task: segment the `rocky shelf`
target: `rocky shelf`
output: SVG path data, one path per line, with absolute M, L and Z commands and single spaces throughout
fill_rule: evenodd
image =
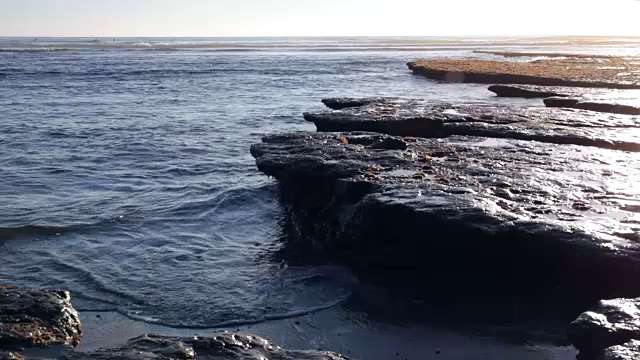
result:
M 46 357 L 72 360 L 117 359 L 124 360 L 155 359 L 205 359 L 218 360 L 225 359 L 340 360 L 349 359 L 337 353 L 317 351 L 297 351 L 283 349 L 263 338 L 249 334 L 226 332 L 211 333 L 205 336 L 177 337 L 148 334 L 132 339 L 126 344 L 114 349 L 102 349 L 92 352 L 79 352 L 71 349 L 82 340 L 82 331 L 78 314 L 71 304 L 69 292 L 63 291 L 22 290 L 10 288 L 0 288 L 0 360 L 17 360 L 26 358 L 23 353 L 31 348 L 52 349 L 52 354 Z M 64 347 L 53 350 L 54 345 Z
M 496 281 L 503 290 L 535 296 L 551 294 L 577 302 L 581 306 L 603 298 L 640 295 L 636 280 L 640 274 L 640 229 L 637 214 L 640 208 L 639 190 L 633 184 L 640 171 L 640 156 L 631 153 L 570 145 L 560 145 L 510 139 L 458 136 L 446 139 L 404 138 L 380 134 L 352 132 L 294 133 L 267 137 L 251 148 L 259 170 L 281 181 L 284 202 L 297 240 L 322 253 L 328 253 L 357 269 L 390 272 L 394 269 L 406 269 L 419 281 L 414 285 L 434 289 L 464 287 Z
M 456 82 L 499 84 L 526 84 L 548 86 L 559 86 L 628 89 L 640 89 L 640 59 L 611 58 L 606 60 L 600 59 L 550 59 L 527 62 L 452 59 L 422 60 L 407 63 L 408 67 L 416 74 L 437 80 Z
M 579 312 L 605 298 L 595 310 L 583 314 L 569 326 L 568 339 L 580 350 L 580 360 L 640 359 L 640 300 L 624 300 L 640 296 L 637 280 L 640 273 L 640 189 L 633 184 L 640 173 L 638 117 L 570 109 L 481 105 L 458 105 L 397 98 L 323 99 L 331 111 L 304 114 L 305 119 L 315 123 L 319 132 L 302 132 L 268 136 L 250 148 L 259 170 L 280 180 L 289 242 L 351 266 L 360 274 L 375 274 L 422 289 L 428 298 L 444 298 L 464 307 L 476 301 L 487 309 L 494 296 L 540 303 Z M 482 294 L 466 302 L 458 300 L 471 294 Z
M 479 105 L 458 105 L 446 103 L 436 103 L 413 99 L 383 98 L 371 99 L 324 99 L 325 104 L 338 110 L 304 114 L 305 119 L 314 123 L 319 131 L 369 131 L 399 136 L 444 137 L 459 135 L 528 140 L 558 144 L 574 144 L 629 151 L 640 151 L 640 117 L 606 114 L 589 111 L 569 109 L 513 106 Z

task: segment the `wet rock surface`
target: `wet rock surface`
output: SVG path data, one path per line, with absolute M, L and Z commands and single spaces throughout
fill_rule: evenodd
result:
M 585 312 L 569 325 L 568 338 L 580 352 L 581 359 L 595 359 L 602 358 L 602 354 L 606 352 L 606 359 L 640 359 L 640 342 L 633 340 L 640 340 L 640 299 L 615 299 L 601 301 L 597 307 L 592 311 Z M 635 353 L 635 357 L 624 357 Z
M 323 104 L 329 108 L 335 110 L 337 110 L 354 107 L 359 107 L 380 101 L 385 101 L 385 98 L 330 98 L 322 100 Z
M 635 360 L 640 359 L 640 341 L 633 340 L 629 342 L 622 345 L 614 346 L 609 348 L 604 351 L 604 360 Z
M 290 240 L 307 246 L 320 254 L 328 254 L 358 269 L 379 274 L 390 273 L 396 269 L 409 271 L 431 295 L 470 291 L 475 284 L 486 290 L 492 281 L 507 292 L 568 298 L 582 309 L 601 298 L 640 296 L 637 279 L 640 274 L 640 197 L 633 181 L 640 173 L 640 156 L 632 153 L 569 145 L 558 145 L 510 139 L 452 136 L 447 139 L 401 138 L 380 134 L 354 133 L 297 133 L 265 137 L 262 143 L 251 147 L 259 170 L 280 180 L 290 228 L 295 235 Z
M 247 334 L 225 332 L 212 334 L 205 336 L 179 337 L 172 337 L 153 334 L 148 334 L 132 339 L 125 345 L 116 349 L 103 349 L 89 353 L 71 352 L 65 355 L 62 359 L 73 360 L 119 359 L 124 360 L 153 359 L 250 359 L 309 360 L 345 360 L 349 359 L 337 353 L 316 351 L 299 351 L 283 349 L 258 336 Z
M 640 107 L 636 106 L 617 103 L 609 103 L 602 101 L 592 101 L 576 98 L 556 98 L 552 97 L 543 100 L 547 107 L 562 107 L 608 113 L 632 115 L 640 115 Z
M 560 86 L 619 89 L 640 89 L 640 70 L 637 59 L 619 58 L 609 58 L 607 59 L 550 59 L 525 62 L 482 60 L 447 59 L 421 60 L 407 63 L 408 67 L 416 74 L 432 79 L 453 82 L 500 84 L 525 84 L 547 86 Z
M 30 290 L 8 289 L 0 289 L 0 349 L 9 349 L 19 347 L 62 345 L 75 345 L 80 341 L 82 334 L 79 316 L 70 301 L 69 292 L 61 291 Z
M 20 360 L 24 359 L 24 357 L 21 353 L 13 352 L 4 352 L 0 351 L 0 360 Z
M 573 144 L 630 151 L 640 151 L 640 117 L 624 115 L 604 114 L 590 111 L 556 108 L 486 105 L 471 105 L 427 102 L 423 100 L 390 98 L 371 101 L 361 106 L 317 113 L 304 113 L 305 120 L 314 122 L 319 131 L 369 131 L 399 136 L 444 137 L 459 135 L 528 140 L 559 144 Z M 335 99 L 327 99 L 324 103 L 334 103 Z

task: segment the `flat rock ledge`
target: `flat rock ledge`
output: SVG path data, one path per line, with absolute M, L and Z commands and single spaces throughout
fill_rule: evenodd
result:
M 595 309 L 582 314 L 570 324 L 568 331 L 568 338 L 580 352 L 580 360 L 604 359 L 609 360 L 623 360 L 640 359 L 640 299 L 615 299 L 601 301 Z
M 456 292 L 456 284 L 468 290 L 476 284 L 486 285 L 494 280 L 504 292 L 569 298 L 582 309 L 603 298 L 640 296 L 637 280 L 640 273 L 640 189 L 633 185 L 640 174 L 640 154 L 593 148 L 516 140 L 461 136 L 452 136 L 447 139 L 405 138 L 373 133 L 349 132 L 295 133 L 266 137 L 251 149 L 259 170 L 279 180 L 283 191 L 283 201 L 293 235 L 291 241 L 306 245 L 318 253 L 330 255 L 358 270 L 391 273 L 394 269 L 410 271 L 417 287 L 440 294 L 436 289 Z
M 325 99 L 324 103 L 337 110 L 303 114 L 306 120 L 314 123 L 319 131 L 368 131 L 398 136 L 443 137 L 458 135 L 526 140 L 558 144 L 571 144 L 629 151 L 640 151 L 640 116 L 609 114 L 573 109 L 536 107 L 484 105 L 480 104 L 468 105 L 430 102 L 416 99 L 382 98 L 355 99 Z M 350 104 L 350 107 L 335 104 Z
M 592 97 L 598 97 L 607 94 L 612 94 L 621 92 L 621 90 L 606 89 L 598 88 L 583 88 L 573 87 L 551 86 L 521 85 L 510 84 L 506 85 L 496 84 L 498 85 L 491 85 L 488 90 L 495 93 L 498 97 L 536 98 L 563 97 L 585 98 Z
M 103 349 L 90 353 L 72 352 L 65 355 L 62 359 L 71 360 L 110 360 L 114 359 L 123 360 L 158 359 L 208 359 L 212 360 L 229 359 L 243 360 L 248 359 L 308 360 L 347 360 L 349 359 L 337 353 L 316 351 L 299 351 L 283 349 L 258 336 L 240 333 L 221 332 L 203 336 L 181 337 L 173 337 L 154 334 L 146 334 L 130 340 L 126 345 L 115 349 Z
M 640 60 L 623 58 L 610 58 L 608 59 L 550 59 L 527 62 L 453 59 L 419 60 L 406 64 L 415 74 L 442 81 L 472 83 L 499 84 L 525 84 L 547 86 L 560 86 L 621 89 L 640 89 Z
M 23 347 L 62 345 L 75 345 L 81 340 L 82 334 L 78 312 L 71 305 L 69 293 L 64 291 L 26 290 L 3 288 L 0 292 L 0 350 Z M 5 357 L 12 356 L 5 353 Z
M 578 109 L 600 112 L 631 115 L 640 115 L 640 107 L 636 106 L 617 103 L 610 103 L 602 101 L 593 101 L 577 98 L 569 98 L 563 97 L 559 98 L 555 97 L 552 97 L 544 99 L 544 104 L 548 107 L 558 107 Z

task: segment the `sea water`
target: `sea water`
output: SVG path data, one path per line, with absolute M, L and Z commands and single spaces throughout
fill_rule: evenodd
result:
M 132 318 L 177 327 L 216 327 L 293 316 L 336 305 L 347 299 L 358 282 L 348 269 L 330 264 L 291 264 L 279 254 L 284 246 L 283 210 L 279 205 L 277 183 L 258 171 L 248 149 L 264 135 L 289 131 L 314 131 L 314 127 L 302 120 L 301 112 L 322 110 L 321 98 L 335 96 L 405 96 L 447 101 L 535 104 L 535 101 L 496 99 L 483 85 L 438 83 L 411 74 L 404 63 L 420 58 L 493 58 L 489 55 L 473 53 L 476 49 L 496 49 L 639 54 L 639 39 L 548 39 L 528 38 L 494 39 L 393 38 L 91 39 L 0 38 L 0 285 L 71 290 L 76 308 L 87 311 L 117 311 Z

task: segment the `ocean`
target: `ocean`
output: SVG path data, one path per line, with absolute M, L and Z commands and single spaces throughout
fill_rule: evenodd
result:
M 277 183 L 257 170 L 248 148 L 265 134 L 315 129 L 301 118 L 304 111 L 322 110 L 321 98 L 336 96 L 395 96 L 424 98 L 441 101 L 539 104 L 534 100 L 497 99 L 482 85 L 437 83 L 411 74 L 404 63 L 420 58 L 496 58 L 473 50 L 504 50 L 551 51 L 640 55 L 640 38 L 524 38 L 186 38 L 182 39 L 0 38 L 0 285 L 71 290 L 76 308 L 82 311 L 115 311 L 132 319 L 174 327 L 213 328 L 297 316 L 338 305 L 348 299 L 360 282 L 347 268 L 317 261 L 290 263 L 282 253 L 284 245 L 283 210 L 279 205 Z

